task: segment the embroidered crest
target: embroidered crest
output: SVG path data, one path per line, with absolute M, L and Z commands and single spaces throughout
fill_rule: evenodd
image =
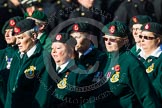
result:
M 18 27 L 14 27 L 14 32 L 17 34 L 21 32 L 21 29 Z
M 35 77 L 35 73 L 36 67 L 32 66 L 30 66 L 29 69 L 27 69 L 24 71 L 26 78 L 31 79 Z
M 67 82 L 67 78 L 62 78 L 64 79 L 60 81 L 57 85 L 58 88 L 62 89 L 66 88 Z
M 69 72 L 66 72 L 65 78 L 62 79 L 57 85 L 57 86 L 59 89 L 63 89 L 66 88 L 67 84 L 67 78 L 69 74 Z
M 145 27 L 146 30 L 149 30 L 150 28 L 150 24 L 146 24 Z
M 154 63 L 152 63 L 146 70 L 147 73 L 151 73 L 154 69 Z
M 10 20 L 9 23 L 11 27 L 15 26 L 16 24 L 15 20 Z
M 113 34 L 114 33 L 116 28 L 115 27 L 113 24 L 111 27 L 110 25 L 109 32 Z
M 138 21 L 137 17 L 134 16 L 132 19 L 134 23 L 137 23 Z
M 56 40 L 59 40 L 57 41 L 61 40 L 62 36 L 63 35 L 59 34 L 56 36 Z
M 115 70 L 115 74 L 110 78 L 110 82 L 114 83 L 118 81 L 119 81 L 120 73 L 120 65 L 114 65 L 116 66 L 112 67 L 112 70 Z
M 120 72 L 116 72 L 112 77 L 111 79 L 110 77 L 110 81 L 113 83 L 117 82 L 118 81 L 119 81 L 120 74 L 119 76 Z
M 78 24 L 74 24 L 73 29 L 74 31 L 78 31 L 79 29 L 79 25 Z

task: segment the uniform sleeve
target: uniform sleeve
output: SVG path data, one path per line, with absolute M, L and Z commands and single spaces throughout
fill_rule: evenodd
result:
M 136 93 L 137 97 L 140 101 L 144 108 L 160 108 L 159 106 L 160 104 L 158 98 L 157 100 L 157 96 L 149 79 L 147 76 L 147 74 L 145 72 L 145 68 L 143 68 L 143 65 L 137 62 L 134 62 L 134 65 L 133 63 L 129 63 L 131 64 L 129 75 L 128 78 L 129 76 L 129 81 L 132 88 L 135 93 Z
M 161 71 L 162 67 L 162 66 L 159 66 L 158 69 L 158 74 L 154 81 L 153 80 L 153 85 L 158 96 L 161 103 L 162 103 L 162 69 Z

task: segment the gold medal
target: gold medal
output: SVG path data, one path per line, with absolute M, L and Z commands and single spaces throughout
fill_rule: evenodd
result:
M 114 83 L 118 81 L 119 80 L 119 76 L 120 72 L 116 72 L 112 77 L 110 80 L 113 84 Z
M 154 69 L 154 63 L 151 63 L 153 64 L 149 66 L 146 70 L 147 73 L 151 73 Z

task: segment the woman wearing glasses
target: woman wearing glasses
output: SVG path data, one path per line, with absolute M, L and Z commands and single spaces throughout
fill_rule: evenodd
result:
M 133 16 L 130 21 L 130 24 L 129 25 L 132 32 L 132 35 L 134 39 L 135 45 L 131 48 L 131 52 L 136 56 L 138 55 L 141 50 L 140 40 L 139 35 L 141 33 L 141 29 L 142 25 L 148 22 L 151 22 L 152 21 L 151 17 L 150 17 L 146 15 L 136 15 L 138 16 Z
M 102 30 L 105 35 L 103 37 L 105 41 L 105 45 L 109 56 L 109 60 L 107 62 L 106 67 L 104 70 L 104 74 L 107 79 L 107 81 L 100 90 L 106 89 L 110 91 L 108 92 L 113 94 L 111 95 L 107 95 L 107 98 L 105 98 L 100 101 L 96 102 L 96 106 L 101 107 L 103 104 L 103 108 L 107 106 L 110 108 L 161 108 L 157 105 L 159 105 L 156 94 L 150 81 L 146 74 L 144 66 L 142 64 L 131 52 L 127 51 L 128 36 L 128 30 L 126 26 L 122 23 L 117 21 L 113 21 L 106 25 Z
M 142 26 L 142 32 L 140 36 L 139 37 L 141 40 L 141 44 L 142 50 L 139 54 L 139 59 L 142 61 L 146 68 L 146 72 L 148 75 L 150 79 L 154 85 L 156 91 L 157 90 L 158 92 L 158 96 L 160 96 L 162 100 L 162 71 L 161 73 L 162 66 L 162 62 L 161 64 L 162 58 L 162 47 L 161 43 L 162 31 L 162 25 L 157 23 L 151 22 L 150 23 L 146 23 L 146 24 Z

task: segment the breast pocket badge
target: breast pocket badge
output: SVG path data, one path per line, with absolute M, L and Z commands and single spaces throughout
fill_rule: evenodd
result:
M 64 79 L 60 81 L 57 85 L 58 88 L 61 89 L 62 89 L 66 88 L 67 82 L 67 78 L 62 78 Z
M 29 67 L 29 68 L 24 71 L 26 78 L 31 79 L 33 79 L 35 77 L 35 73 L 36 67 L 32 66 Z

